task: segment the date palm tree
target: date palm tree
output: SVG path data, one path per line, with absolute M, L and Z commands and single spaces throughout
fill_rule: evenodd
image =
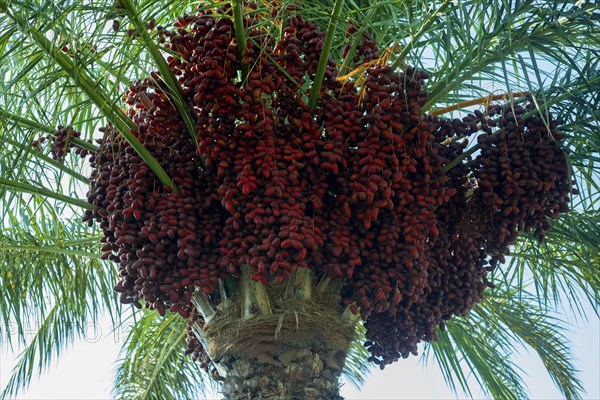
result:
M 82 335 L 81 328 L 107 311 L 115 324 L 134 320 L 116 367 L 114 395 L 120 398 L 199 398 L 208 382 L 220 382 L 225 398 L 245 398 L 264 383 L 274 398 L 291 398 L 294 392 L 309 398 L 334 398 L 340 370 L 351 380 L 359 383 L 369 367 L 363 327 L 348 309 L 326 322 L 338 329 L 326 330 L 316 316 L 329 315 L 313 297 L 339 294 L 340 285 L 298 270 L 281 286 L 253 281 L 245 267 L 237 285 L 221 283 L 219 305 L 199 292 L 194 305 L 207 324 L 234 305 L 242 315 L 245 343 L 270 348 L 283 345 L 278 335 L 293 318 L 299 344 L 339 336 L 342 344 L 326 353 L 287 351 L 285 360 L 262 360 L 259 356 L 231 361 L 213 359 L 206 375 L 201 365 L 186 354 L 186 321 L 174 312 L 161 316 L 154 310 L 139 310 L 120 304 L 113 288 L 120 278 L 114 264 L 102 259 L 101 229 L 81 222 L 84 211 L 93 208 L 84 198 L 90 183 L 90 166 L 73 153 L 54 158 L 40 138 L 54 136 L 62 125 L 82 135 L 68 139 L 88 152 L 98 151 L 99 128 L 112 124 L 165 184 L 171 179 L 131 132 L 132 122 L 124 115 L 123 93 L 136 81 L 158 70 L 167 82 L 167 91 L 184 124 L 192 129 L 195 122 L 165 60 L 169 52 L 156 29 L 147 29 L 147 24 L 169 26 L 181 16 L 231 3 L 238 45 L 246 40 L 242 16 L 260 13 L 259 29 L 280 31 L 281 16 L 269 18 L 270 9 L 287 10 L 287 2 L 258 2 L 253 8 L 238 1 L 167 2 L 158 0 L 38 1 L 0 0 L 0 333 L 17 331 L 17 336 L 7 335 L 11 347 L 25 346 L 1 397 L 13 397 L 61 353 L 69 340 Z M 581 398 L 583 390 L 566 338 L 567 318 L 556 310 L 569 309 L 583 317 L 588 302 L 597 318 L 600 292 L 600 14 L 593 1 L 476 0 L 421 2 L 410 0 L 294 1 L 306 20 L 313 21 L 326 33 L 319 70 L 324 71 L 328 57 L 349 77 L 362 73 L 361 65 L 353 63 L 358 41 L 366 31 L 381 50 L 387 64 L 399 69 L 408 64 L 428 72 L 427 99 L 420 112 L 448 118 L 455 117 L 501 99 L 516 103 L 521 96 L 531 97 L 539 114 L 562 120 L 563 145 L 578 192 L 571 197 L 570 211 L 554 221 L 541 245 L 532 234 L 522 234 L 511 247 L 511 256 L 488 276 L 494 286 L 468 314 L 445 321 L 445 331 L 437 330 L 438 340 L 424 343 L 421 358 L 436 360 L 450 388 L 472 396 L 466 377 L 473 375 L 488 396 L 515 400 L 528 394 L 511 349 L 523 344 L 538 354 L 556 386 L 566 398 Z M 288 392 L 287 385 L 302 385 L 297 377 L 323 377 L 321 384 Z M 306 87 L 306 103 L 318 98 L 322 84 L 316 79 Z M 477 154 L 478 146 L 472 143 L 466 153 L 452 162 L 457 166 Z M 273 375 L 283 389 L 277 393 L 260 378 Z M 37 326 L 35 335 L 26 341 L 27 326 Z M 206 341 L 206 332 L 196 326 L 197 339 Z M 345 35 L 349 20 L 354 28 Z

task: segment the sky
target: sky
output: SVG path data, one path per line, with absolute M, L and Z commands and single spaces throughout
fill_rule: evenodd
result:
M 107 318 L 85 327 L 84 339 L 73 342 L 65 351 L 40 378 L 34 379 L 28 390 L 23 391 L 16 399 L 82 399 L 111 399 L 110 390 L 112 383 L 113 364 L 118 357 L 119 348 L 125 336 L 125 332 L 114 329 Z M 400 361 L 382 371 L 375 368 L 367 378 L 362 390 L 358 391 L 349 383 L 343 382 L 342 395 L 349 400 L 423 399 L 457 399 L 447 387 L 436 363 L 431 359 L 426 366 L 419 362 L 419 356 Z M 581 371 L 580 377 L 587 391 L 583 398 L 593 400 L 600 399 L 600 328 L 599 319 L 588 309 L 588 322 L 578 320 L 569 335 L 577 365 Z M 518 364 L 528 375 L 525 379 L 531 394 L 529 398 L 542 400 L 561 399 L 560 393 L 554 386 L 536 355 L 523 349 L 514 349 L 519 352 Z M 0 390 L 5 387 L 15 362 L 16 353 L 7 350 L 6 337 L 2 337 L 2 350 L 0 354 Z M 471 387 L 475 398 L 483 398 L 482 392 L 477 389 L 477 383 L 473 379 Z M 219 398 L 217 393 L 209 393 L 207 399 Z

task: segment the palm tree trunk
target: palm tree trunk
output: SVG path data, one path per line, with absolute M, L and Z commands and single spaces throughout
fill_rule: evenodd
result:
M 225 400 L 270 399 L 343 399 L 339 394 L 339 380 L 346 356 L 355 333 L 355 317 L 349 312 L 344 313 L 337 293 L 329 293 L 313 284 L 311 271 L 301 270 L 282 284 L 263 285 L 243 276 L 239 292 L 236 296 L 218 305 L 214 314 L 201 330 L 201 339 L 212 361 L 213 374 L 223 382 L 222 389 Z
M 339 394 L 339 386 L 338 381 L 341 371 L 339 363 L 346 355 L 341 350 L 336 358 L 335 354 L 324 354 L 314 349 L 295 349 L 295 351 L 288 351 L 288 359 L 277 360 L 269 355 L 233 358 L 221 366 L 226 366 L 227 375 L 222 388 L 224 399 L 228 400 L 255 399 L 305 399 L 309 400 L 328 399 L 343 399 Z

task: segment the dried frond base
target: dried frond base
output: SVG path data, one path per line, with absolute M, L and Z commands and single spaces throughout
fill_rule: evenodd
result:
M 308 300 L 274 296 L 272 314 L 263 314 L 248 318 L 241 318 L 240 301 L 229 302 L 223 307 L 219 307 L 215 316 L 202 329 L 208 345 L 207 351 L 217 370 L 224 375 L 223 392 L 225 399 L 339 399 L 338 379 L 341 373 L 350 344 L 354 336 L 354 321 L 344 317 L 338 301 L 330 296 L 317 295 Z

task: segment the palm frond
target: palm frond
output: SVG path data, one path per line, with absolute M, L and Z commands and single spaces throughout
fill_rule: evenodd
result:
M 99 314 L 107 309 L 114 321 L 118 321 L 120 308 L 112 291 L 112 285 L 116 278 L 115 273 L 100 260 L 97 249 L 98 236 L 84 230 L 78 221 L 61 222 L 54 211 L 44 203 L 36 203 L 37 209 L 15 214 L 9 210 L 4 210 L 6 214 L 0 234 L 0 290 L 3 294 L 0 298 L 0 330 L 7 332 L 8 343 L 13 349 L 24 348 L 1 397 L 13 396 L 22 388 L 27 387 L 34 375 L 42 372 L 62 351 L 71 340 L 81 336 L 86 325 L 95 321 Z M 30 332 L 35 332 L 33 337 L 29 338 Z M 15 333 L 17 341 L 11 338 Z
M 482 389 L 485 396 L 496 398 L 526 398 L 527 394 L 522 377 L 523 373 L 517 365 L 515 348 L 522 346 L 532 349 L 538 354 L 556 385 L 566 398 L 573 399 L 581 398 L 583 387 L 577 376 L 566 334 L 566 322 L 552 315 L 537 303 L 536 296 L 528 295 L 523 290 L 503 289 L 497 287 L 478 305 L 467 316 L 455 318 L 447 322 L 445 332 L 439 334 L 439 341 L 426 344 L 423 359 L 427 362 L 433 354 L 447 383 L 453 391 L 458 393 L 456 382 L 462 391 L 472 396 L 467 376 L 464 371 L 470 371 Z
M 526 397 L 525 386 L 522 376 L 523 372 L 510 357 L 511 342 L 497 332 L 485 327 L 485 322 L 478 319 L 472 313 L 464 318 L 456 318 L 447 322 L 446 331 L 441 335 L 449 335 L 449 340 L 452 345 L 444 350 L 453 350 L 451 354 L 445 353 L 446 358 L 454 358 L 450 365 L 457 364 L 474 376 L 479 386 L 487 397 L 502 399 L 521 399 Z M 451 375 L 446 371 L 443 375 Z M 436 342 L 430 345 L 436 347 Z
M 466 97 L 479 97 L 497 89 L 519 91 L 527 89 L 527 82 L 535 82 L 535 87 L 549 86 L 558 77 L 570 71 L 580 71 L 589 55 L 596 59 L 598 55 L 597 36 L 592 33 L 598 31 L 597 16 L 593 11 L 593 5 L 569 6 L 563 3 L 553 3 L 550 7 L 539 8 L 534 1 L 505 1 L 501 3 L 490 1 L 461 1 L 460 6 L 446 13 L 446 18 L 440 19 L 420 48 L 424 52 L 433 53 L 437 64 L 432 71 L 432 81 L 430 85 L 430 99 L 424 109 L 443 103 L 451 104 L 459 102 Z M 528 61 L 524 65 L 518 62 L 518 55 Z M 416 59 L 426 69 L 428 63 Z M 465 84 L 470 84 L 466 90 Z
M 76 83 L 79 91 L 85 94 L 89 99 L 142 158 L 163 184 L 172 187 L 176 190 L 171 179 L 161 166 L 132 132 L 136 129 L 135 125 L 115 103 L 111 102 L 101 81 L 86 70 L 87 58 L 93 58 L 84 56 L 84 64 L 80 63 L 78 54 L 94 54 L 94 51 L 86 46 L 81 49 L 71 50 L 48 38 L 48 36 L 55 37 L 60 37 L 60 31 L 61 25 L 53 26 L 51 30 L 45 26 L 38 27 L 36 23 L 32 23 L 17 10 L 13 9 L 4 1 L 0 1 L 0 10 L 22 34 L 14 40 L 29 41 L 37 48 L 43 51 L 54 64 L 59 67 L 70 80 Z
M 201 398 L 206 389 L 206 376 L 198 363 L 194 362 L 191 357 L 184 354 L 186 347 L 186 321 L 182 320 L 177 314 L 168 314 L 164 319 L 153 311 L 143 310 L 138 320 L 133 324 L 121 350 L 120 358 L 116 364 L 115 383 L 113 391 L 113 395 L 118 398 L 141 399 L 168 399 Z
M 518 241 L 512 253 L 510 264 L 506 268 L 506 282 L 521 290 L 526 290 L 529 284 L 534 288 L 539 304 L 544 307 L 555 308 L 565 305 L 583 315 L 583 301 L 587 300 L 597 316 L 600 309 L 600 277 L 598 273 L 598 267 L 600 259 L 600 212 L 589 209 L 582 211 L 573 210 L 559 219 L 548 234 L 544 243 L 540 244 L 533 238 L 526 237 Z
M 469 398 L 473 396 L 465 369 L 463 368 L 464 362 L 462 358 L 456 351 L 455 346 L 450 335 L 446 332 L 440 332 L 438 335 L 438 340 L 434 342 L 424 343 L 423 350 L 421 357 L 422 362 L 427 366 L 432 356 L 438 364 L 444 380 L 446 384 L 456 396 L 459 392 L 459 387 Z
M 567 330 L 565 321 L 554 316 L 535 302 L 536 298 L 528 295 L 521 290 L 506 290 L 498 289 L 493 292 L 475 312 L 480 319 L 488 322 L 493 330 L 499 329 L 509 333 L 509 337 L 521 345 L 525 344 L 534 350 L 542 361 L 553 381 L 564 396 L 568 399 L 576 399 L 581 398 L 583 387 L 577 376 L 579 371 L 574 367 L 569 342 L 565 334 Z
M 363 385 L 371 370 L 371 363 L 368 362 L 369 353 L 363 345 L 366 340 L 365 333 L 365 329 L 362 324 L 356 323 L 356 330 L 357 336 L 353 341 L 348 352 L 342 373 L 344 378 L 356 388 L 359 389 Z
M 341 11 L 344 0 L 337 0 L 334 5 L 328 25 L 321 54 L 315 75 L 314 81 L 309 96 L 309 105 L 313 112 L 317 105 L 317 101 L 320 94 L 325 72 L 330 55 L 331 48 L 340 16 Z

